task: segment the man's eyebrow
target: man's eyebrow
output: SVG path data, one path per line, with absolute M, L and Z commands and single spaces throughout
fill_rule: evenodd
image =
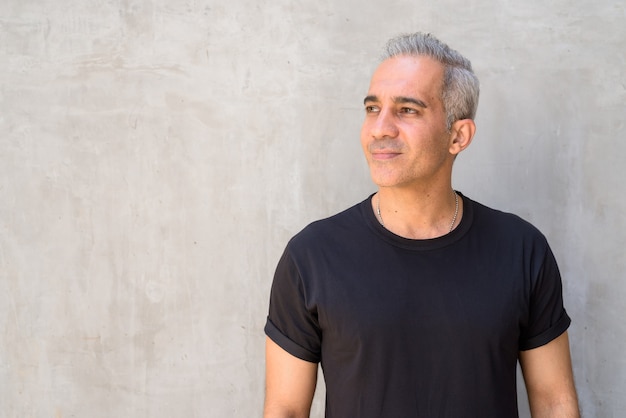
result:
M 428 106 L 421 100 L 410 97 L 400 96 L 393 99 L 394 103 L 398 104 L 411 103 L 419 107 L 428 108 Z M 373 95 L 367 95 L 364 100 L 364 104 L 367 104 L 369 102 L 378 102 L 379 100 L 377 96 Z
M 401 96 L 399 97 L 394 98 L 394 103 L 399 104 L 407 103 L 411 103 L 415 105 L 423 108 L 427 108 L 428 106 L 424 102 L 420 100 L 415 98 Z
M 371 95 L 367 95 L 369 96 L 366 96 L 363 102 L 365 104 L 367 104 L 369 102 L 375 102 L 379 101 L 377 97 L 378 96 Z

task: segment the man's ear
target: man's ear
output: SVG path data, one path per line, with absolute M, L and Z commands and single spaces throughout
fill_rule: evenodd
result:
M 474 136 L 476 129 L 476 125 L 472 119 L 461 119 L 463 120 L 458 120 L 452 125 L 451 132 L 451 142 L 449 150 L 452 155 L 457 155 L 469 146 Z

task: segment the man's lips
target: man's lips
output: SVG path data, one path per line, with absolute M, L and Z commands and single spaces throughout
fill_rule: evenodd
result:
M 388 160 L 396 157 L 401 154 L 400 152 L 391 150 L 377 150 L 371 152 L 372 159 L 377 160 Z

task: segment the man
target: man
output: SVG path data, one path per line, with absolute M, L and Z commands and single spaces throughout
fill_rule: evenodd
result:
M 472 142 L 479 87 L 469 61 L 432 36 L 419 33 L 392 39 L 386 46 L 384 58 L 374 73 L 364 103 L 366 113 L 360 140 L 378 193 L 336 216 L 311 224 L 290 241 L 278 265 L 272 287 L 267 325 L 265 417 L 308 417 L 317 379 L 317 365 L 321 362 L 327 391 L 326 416 L 344 418 L 448 417 L 517 418 L 516 365 L 520 360 L 533 417 L 579 417 L 566 331 L 571 322 L 562 304 L 561 280 L 555 260 L 543 235 L 521 218 L 488 208 L 453 190 L 451 180 L 454 158 Z

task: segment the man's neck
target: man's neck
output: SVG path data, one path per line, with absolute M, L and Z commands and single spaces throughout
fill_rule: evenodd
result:
M 412 189 L 390 188 L 381 187 L 372 200 L 372 207 L 379 221 L 386 228 L 397 235 L 411 239 L 428 239 L 442 236 L 450 232 L 460 222 L 462 211 L 462 200 L 457 196 L 450 185 L 436 189 Z

